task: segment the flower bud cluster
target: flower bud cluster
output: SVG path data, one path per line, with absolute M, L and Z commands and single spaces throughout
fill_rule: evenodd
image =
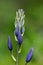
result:
M 24 28 L 25 19 L 24 21 L 25 17 L 23 9 L 18 9 L 18 11 L 16 13 L 15 22 L 14 23 L 15 27 L 14 34 L 15 40 L 17 41 L 18 45 L 20 45 L 21 46 L 23 41 L 23 37 L 25 30 L 25 26 Z M 31 48 L 29 53 L 28 54 L 26 58 L 26 64 L 25 65 L 29 62 L 31 61 L 33 54 L 33 48 Z M 8 48 L 11 52 L 13 48 L 12 46 L 12 42 L 10 36 L 8 36 Z M 12 53 L 12 57 L 15 62 L 16 60 L 15 58 Z M 20 50 L 21 50 L 21 49 L 20 48 Z

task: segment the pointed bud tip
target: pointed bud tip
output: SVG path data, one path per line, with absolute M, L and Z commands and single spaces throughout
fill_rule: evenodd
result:
M 34 51 L 34 48 L 31 48 L 32 51 Z

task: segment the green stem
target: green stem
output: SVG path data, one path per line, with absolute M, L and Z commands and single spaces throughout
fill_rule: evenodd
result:
M 16 65 L 18 65 L 18 56 L 19 56 L 18 52 L 18 48 L 19 48 L 17 43 L 17 56 L 16 61 Z
M 13 59 L 16 63 L 16 59 L 13 54 L 13 50 L 11 53 L 12 60 Z
M 27 63 L 24 64 L 27 65 Z

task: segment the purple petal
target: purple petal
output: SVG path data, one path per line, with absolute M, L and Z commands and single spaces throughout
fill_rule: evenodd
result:
M 12 43 L 9 35 L 8 38 L 8 47 L 11 52 L 12 49 Z
M 18 42 L 21 46 L 22 42 L 22 39 L 21 32 L 19 32 L 18 38 Z

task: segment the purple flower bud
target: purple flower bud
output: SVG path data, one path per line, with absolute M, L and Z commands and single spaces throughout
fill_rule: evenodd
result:
M 12 43 L 9 35 L 8 40 L 8 48 L 11 52 L 12 50 Z
M 15 30 L 15 34 L 17 38 L 19 46 L 20 45 L 22 44 L 22 38 L 21 31 L 19 27 L 19 23 L 18 23 Z
M 30 62 L 32 58 L 33 54 L 33 49 L 34 48 L 30 49 L 30 51 L 27 56 L 26 59 L 26 63 Z
M 18 39 L 18 44 L 22 45 L 20 44 L 22 44 L 22 39 L 21 32 L 19 30 Z

